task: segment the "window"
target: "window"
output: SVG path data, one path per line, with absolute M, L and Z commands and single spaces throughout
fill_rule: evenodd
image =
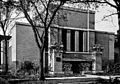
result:
M 72 51 L 72 52 L 76 50 L 80 52 L 83 52 L 83 31 L 79 31 L 77 32 L 75 30 L 71 30 L 70 31 L 66 29 L 62 29 L 62 42 L 63 42 L 64 48 L 65 51 Z M 68 33 L 70 33 L 70 35 L 69 36 L 67 36 Z M 67 42 L 67 41 L 70 41 L 70 42 Z M 75 43 L 77 43 L 76 45 Z M 76 39 L 78 39 L 76 40 Z M 76 34 L 76 35 L 75 35 Z M 67 48 L 68 47 L 68 48 Z M 76 48 L 76 49 L 75 48 Z M 67 50 L 68 49 L 68 50 Z
M 83 52 L 83 31 L 79 31 L 79 52 Z
M 62 31 L 62 41 L 64 46 L 64 50 L 68 49 L 67 48 L 67 44 L 66 46 L 67 41 L 66 43 L 67 39 L 67 31 L 68 30 L 64 29 Z
M 75 31 L 73 30 L 71 30 L 71 51 L 75 51 Z

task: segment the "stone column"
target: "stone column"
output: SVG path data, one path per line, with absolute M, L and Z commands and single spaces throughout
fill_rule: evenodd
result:
M 102 52 L 97 52 L 96 55 L 96 71 L 102 71 Z
M 92 55 L 93 62 L 92 63 L 92 70 L 94 74 L 96 71 L 96 52 L 93 52 Z
M 51 44 L 51 38 L 50 31 L 51 31 L 49 27 L 48 29 L 48 68 L 51 68 L 51 48 L 50 50 Z M 51 72 L 47 72 L 50 73 L 51 75 Z
M 92 57 L 93 61 L 92 66 L 93 73 L 96 73 L 96 71 L 102 71 L 102 56 L 101 58 L 102 52 L 93 52 Z
M 80 44 L 79 43 L 79 31 L 75 31 L 75 51 L 79 51 L 79 45 L 82 45 Z
M 54 74 L 55 70 L 55 64 L 54 66 L 55 62 L 54 59 L 55 61 L 55 50 L 54 48 L 52 53 L 51 60 L 51 74 Z
M 71 45 L 70 47 L 71 41 L 70 34 L 70 30 L 67 30 L 67 51 L 70 51 Z

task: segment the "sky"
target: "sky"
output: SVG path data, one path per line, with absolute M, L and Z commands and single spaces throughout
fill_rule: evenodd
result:
M 117 14 L 115 15 L 110 16 L 105 18 L 103 17 L 105 16 L 112 15 L 110 14 L 116 13 L 116 9 L 112 8 L 114 7 L 106 6 L 101 6 L 103 7 L 99 7 L 98 11 L 96 11 L 95 18 L 95 29 L 97 30 L 111 32 L 117 33 L 118 27 L 119 29 L 118 24 L 118 18 Z

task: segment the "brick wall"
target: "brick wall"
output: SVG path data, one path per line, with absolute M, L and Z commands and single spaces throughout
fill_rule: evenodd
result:
M 73 8 L 69 8 L 65 7 L 61 9 L 60 9 L 58 13 L 58 18 L 57 16 L 58 20 L 58 24 L 62 26 L 64 26 L 76 28 L 82 28 L 86 29 L 87 27 L 87 11 Z M 89 17 L 89 23 L 90 29 L 94 29 L 95 18 L 94 14 L 95 13 L 91 11 Z
M 39 56 L 40 58 L 39 54 L 39 50 L 35 41 L 34 35 L 32 29 L 29 25 L 21 24 L 16 24 L 16 57 L 17 61 L 23 61 L 30 60 L 31 62 L 35 62 L 39 63 Z
M 111 59 L 114 60 L 114 34 L 107 33 L 103 32 L 96 32 L 95 36 L 96 34 L 95 39 L 95 44 L 99 44 L 104 47 L 103 53 L 102 56 L 102 68 L 105 69 L 106 69 L 106 67 Z M 110 41 L 110 39 L 111 39 L 111 40 Z

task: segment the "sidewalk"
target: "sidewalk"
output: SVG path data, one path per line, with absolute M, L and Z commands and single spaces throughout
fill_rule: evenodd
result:
M 50 79 L 73 79 L 86 78 L 101 78 L 99 76 L 93 75 L 84 75 L 84 76 L 72 77 L 55 77 L 45 78 L 49 80 Z
M 114 79 L 116 77 L 120 77 L 120 75 L 112 76 L 105 76 L 93 75 L 86 75 L 86 77 L 93 77 L 94 79 L 94 77 L 98 78 L 107 79 L 113 78 Z
M 96 82 L 100 79 L 97 77 L 92 76 L 91 78 L 89 74 L 89 76 L 85 75 L 86 76 L 72 77 L 55 77 L 45 78 L 46 80 L 42 83 L 45 84 L 96 84 Z M 12 84 L 14 83 L 19 84 L 20 81 L 21 83 L 22 84 L 30 84 L 28 83 L 33 84 L 41 84 L 41 81 L 27 80 L 10 80 L 8 81 Z
M 120 77 L 120 75 L 112 76 L 105 76 L 93 75 L 86 74 L 85 76 L 73 77 L 57 77 L 45 78 L 49 80 L 50 79 L 72 79 L 85 78 L 97 78 L 108 79 L 118 77 Z

